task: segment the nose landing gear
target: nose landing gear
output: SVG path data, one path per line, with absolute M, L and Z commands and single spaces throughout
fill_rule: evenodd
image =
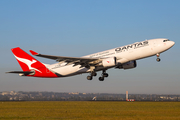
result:
M 160 56 L 159 52 L 157 55 L 156 53 L 157 58 L 156 61 L 159 62 L 162 60 L 159 58 Z

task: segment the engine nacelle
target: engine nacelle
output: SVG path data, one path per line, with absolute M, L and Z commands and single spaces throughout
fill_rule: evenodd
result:
M 131 69 L 136 67 L 137 65 L 136 61 L 130 61 L 128 62 L 118 66 L 117 68 L 122 69 Z
M 102 63 L 103 67 L 111 67 L 116 65 L 116 57 L 112 57 L 112 58 L 103 59 Z

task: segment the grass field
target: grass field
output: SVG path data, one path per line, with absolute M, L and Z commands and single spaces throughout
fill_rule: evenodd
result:
M 18 119 L 25 120 L 40 120 L 53 119 L 51 120 L 58 119 L 63 119 L 67 120 L 71 119 L 76 120 L 101 120 L 99 119 L 108 120 L 180 120 L 180 102 L 117 102 L 119 101 L 114 102 L 88 101 L 57 101 L 55 102 L 51 101 L 45 102 L 39 101 L 31 102 L 0 102 L 0 119 L 10 119 L 14 120 Z

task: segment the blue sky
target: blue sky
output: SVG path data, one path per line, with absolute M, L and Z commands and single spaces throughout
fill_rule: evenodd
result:
M 180 88 L 180 76 L 179 72 L 180 70 L 179 53 L 180 15 L 180 0 L 153 0 L 149 1 L 139 0 L 133 1 L 135 0 L 93 0 L 89 1 L 79 0 L 73 1 L 75 0 L 34 0 L 28 1 L 20 0 L 16 1 L 4 0 L 0 0 L 0 53 L 1 57 L 0 72 L 0 91 L 7 91 L 11 90 L 20 91 L 44 91 L 67 92 L 84 92 L 107 93 L 124 93 L 127 89 L 129 93 L 166 94 L 179 94 Z M 5 74 L 6 71 L 17 70 L 22 70 L 9 49 L 16 47 L 20 47 L 27 52 L 31 49 L 40 53 L 53 55 L 78 57 L 97 52 L 129 44 L 147 39 L 152 39 L 155 38 L 167 38 L 176 42 L 175 46 L 161 55 L 162 62 L 158 63 L 155 61 L 156 57 L 152 57 L 137 61 L 137 68 L 129 70 L 125 70 L 111 69 L 107 71 L 109 73 L 109 77 L 103 82 L 98 81 L 98 77 L 96 77 L 91 81 L 86 80 L 87 74 L 79 75 L 72 77 L 52 79 L 42 78 L 20 77 L 14 74 Z M 51 64 L 56 61 L 34 57 L 42 62 Z M 97 74 L 100 76 L 101 72 Z

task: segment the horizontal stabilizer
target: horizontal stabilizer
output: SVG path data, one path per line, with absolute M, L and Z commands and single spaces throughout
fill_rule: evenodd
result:
M 11 71 L 9 72 L 5 72 L 8 73 L 13 73 L 25 75 L 34 74 L 34 71 Z

